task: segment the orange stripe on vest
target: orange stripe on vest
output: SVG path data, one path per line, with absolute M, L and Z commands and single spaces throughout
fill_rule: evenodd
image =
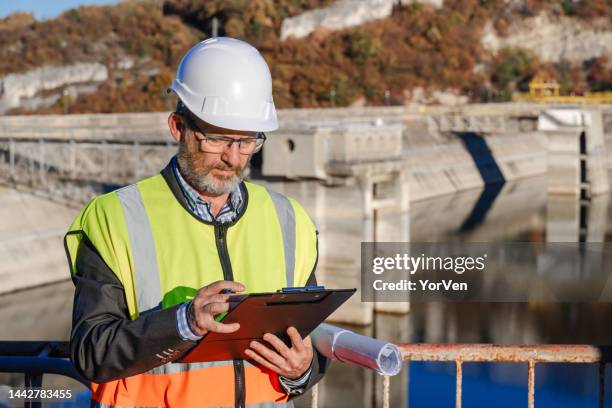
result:
M 235 402 L 234 367 L 226 366 L 205 368 L 187 372 L 168 374 L 142 374 L 101 384 L 92 383 L 92 399 L 103 404 L 120 407 L 133 406 L 162 407 L 233 407 Z M 245 376 L 246 404 L 256 404 L 266 402 L 286 402 L 288 397 L 278 380 L 278 375 L 266 369 L 250 365 L 245 365 Z

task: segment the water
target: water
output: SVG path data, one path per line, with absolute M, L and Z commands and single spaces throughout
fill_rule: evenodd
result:
M 358 253 L 358 242 L 373 236 L 381 241 L 444 242 L 450 241 L 473 242 L 576 242 L 581 239 L 588 242 L 610 241 L 612 207 L 608 196 L 595 197 L 585 212 L 574 199 L 546 196 L 546 178 L 540 177 L 513 183 L 490 186 L 486 189 L 412 203 L 408 223 L 402 222 L 400 215 L 392 211 L 376 214 L 376 225 L 360 224 L 359 197 L 351 187 L 325 191 L 323 197 L 307 187 L 285 186 L 286 192 L 305 203 L 326 240 L 324 270 L 318 272 L 324 280 L 337 273 L 358 265 L 358 260 L 348 254 Z M 535 344 L 550 343 L 612 344 L 612 308 L 609 304 L 507 303 L 429 303 L 411 305 L 408 315 L 377 314 L 373 326 L 366 329 L 345 326 L 361 333 L 398 342 Z M 527 406 L 527 364 L 507 363 L 471 363 L 464 366 L 463 407 Z M 598 402 L 598 366 L 585 364 L 537 364 L 536 369 L 536 407 L 596 407 Z M 391 406 L 430 407 L 453 407 L 455 395 L 455 363 L 411 363 L 409 367 L 391 381 Z M 346 407 L 355 406 L 358 400 L 363 406 L 381 406 L 382 382 L 375 376 L 335 363 L 321 387 L 319 399 L 323 406 Z M 612 384 L 609 374 L 606 386 L 609 401 L 612 394 Z M 345 211 L 324 212 L 321 208 L 345 208 Z M 581 219 L 586 220 L 586 228 L 580 228 Z
M 612 241 L 612 207 L 607 196 L 592 200 L 586 215 L 573 200 L 547 198 L 545 190 L 546 178 L 533 179 L 412 203 L 408 217 L 390 210 L 378 212 L 374 217 L 363 219 L 360 193 L 356 186 L 327 188 L 315 182 L 269 182 L 270 187 L 294 197 L 304 205 L 320 231 L 320 255 L 318 279 L 329 286 L 359 286 L 359 245 L 361 241 L 375 239 L 388 241 L 437 242 L 452 240 L 467 242 L 529 241 L 533 242 L 579 240 Z M 362 305 L 356 295 L 344 313 L 334 316 L 344 321 L 341 325 L 360 333 L 396 342 L 484 342 L 513 344 L 562 343 L 612 344 L 612 307 L 606 304 L 411 304 L 409 313 L 378 313 L 371 316 L 371 305 Z M 5 340 L 69 339 L 73 285 L 69 281 L 0 297 L 0 320 L 4 323 L 1 338 Z M 464 368 L 463 407 L 527 406 L 527 370 L 525 364 L 466 364 Z M 536 366 L 536 407 L 597 407 L 597 367 L 593 365 L 571 364 L 544 364 Z M 391 382 L 391 407 L 454 407 L 455 368 L 452 363 L 413 363 Z M 320 388 L 319 395 L 320 406 L 332 407 L 378 406 L 382 396 L 382 379 L 372 372 L 334 362 Z M 0 384 L 20 385 L 21 376 L 0 374 Z M 67 380 L 50 376 L 45 385 L 63 385 Z M 608 400 L 612 395 L 612 374 L 608 366 Z M 369 317 L 373 321 L 367 326 L 353 325 Z M 308 407 L 307 397 L 297 401 L 297 407 Z M 588 228 L 580 230 L 580 218 L 586 217 Z M 74 390 L 83 389 L 77 383 L 69 383 Z
M 463 363 L 463 407 L 483 407 L 510 408 L 527 406 L 527 365 L 519 363 Z M 598 366 L 589 364 L 537 364 L 535 375 L 535 400 L 537 408 L 593 408 L 598 407 Z M 455 402 L 455 363 L 438 363 L 416 362 L 410 364 L 409 408 L 440 408 L 453 407 Z M 609 379 L 612 374 L 612 367 L 607 367 L 608 380 L 607 385 L 608 390 L 612 389 L 612 384 Z M 608 392 L 606 406 L 612 403 L 612 395 Z

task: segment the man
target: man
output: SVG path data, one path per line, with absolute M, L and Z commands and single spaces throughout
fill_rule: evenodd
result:
M 302 339 L 295 328 L 288 328 L 291 347 L 272 334 L 266 334 L 263 341 L 252 341 L 245 353 L 250 359 L 186 364 L 177 362 L 208 332 L 230 333 L 239 330 L 239 323 L 225 324 L 214 319 L 229 308 L 228 292 L 271 292 L 287 286 L 302 286 L 316 283 L 314 274 L 317 258 L 317 231 L 302 207 L 296 201 L 246 181 L 250 158 L 266 141 L 263 132 L 277 129 L 278 125 L 272 95 L 272 83 L 268 66 L 257 50 L 244 42 L 229 38 L 214 38 L 196 45 L 183 57 L 171 88 L 179 98 L 176 111 L 168 117 L 169 132 L 179 144 L 178 153 L 160 174 L 92 200 L 77 217 L 66 236 L 65 243 L 76 289 L 71 340 L 72 360 L 81 374 L 92 381 L 92 400 L 96 406 L 216 406 L 291 406 L 291 397 L 302 393 L 321 379 L 328 361 L 313 348 L 309 337 Z

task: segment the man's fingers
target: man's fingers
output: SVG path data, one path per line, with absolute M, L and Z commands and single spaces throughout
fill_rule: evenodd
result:
M 278 367 L 271 363 L 256 352 L 254 350 L 250 349 L 246 349 L 245 354 L 250 358 L 267 368 L 281 375 L 282 371 L 279 367 Z
M 264 340 L 272 345 L 276 351 L 286 359 L 288 359 L 290 351 L 286 344 L 276 336 L 275 335 L 270 333 L 266 333 L 263 337 Z
M 291 340 L 292 344 L 296 351 L 300 352 L 304 349 L 303 341 L 298 331 L 294 327 L 290 327 L 286 330 L 288 335 Z
M 239 282 L 223 280 L 213 282 L 213 283 L 205 287 L 204 294 L 206 295 L 210 295 L 218 293 L 225 289 L 234 292 L 241 292 L 245 290 L 245 286 Z
M 238 330 L 239 330 L 240 326 L 239 323 L 231 323 L 225 324 L 212 320 L 207 324 L 207 328 L 210 332 L 223 333 L 232 333 Z
M 273 364 L 282 369 L 286 364 L 286 359 L 274 351 L 270 349 L 264 345 L 256 341 L 251 341 L 249 347 L 255 351 L 264 358 Z
M 216 294 L 206 299 L 206 303 L 222 303 L 227 302 L 230 296 L 230 294 Z
M 208 313 L 212 315 L 216 315 L 221 313 L 226 312 L 229 310 L 229 303 L 223 302 L 216 302 L 214 303 L 209 303 L 205 305 L 202 309 L 203 312 Z

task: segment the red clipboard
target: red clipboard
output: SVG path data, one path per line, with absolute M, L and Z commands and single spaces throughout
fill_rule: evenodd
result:
M 181 359 L 182 363 L 243 359 L 250 359 L 244 353 L 253 339 L 265 343 L 262 336 L 266 333 L 273 333 L 286 343 L 291 344 L 286 332 L 288 327 L 292 326 L 296 328 L 302 337 L 307 336 L 332 313 L 355 293 L 356 289 L 315 289 L 289 288 L 282 291 L 273 293 L 259 293 L 230 296 L 230 312 L 223 318 L 222 323 L 240 322 L 240 329 L 233 333 L 207 333 L 196 347 Z

